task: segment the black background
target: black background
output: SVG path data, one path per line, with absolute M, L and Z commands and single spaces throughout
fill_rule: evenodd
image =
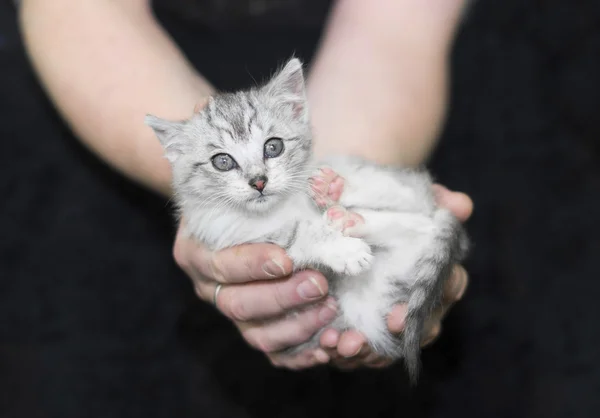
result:
M 468 227 L 476 245 L 467 266 L 472 278 L 467 294 L 446 319 L 442 338 L 423 354 L 425 370 L 418 388 L 408 389 L 402 368 L 344 373 L 322 368 L 296 373 L 271 368 L 262 355 L 247 348 L 231 325 L 211 308 L 197 300 L 188 281 L 171 260 L 173 224 L 167 203 L 125 181 L 85 151 L 62 123 L 38 85 L 25 57 L 10 2 L 0 3 L 0 417 L 468 417 L 600 417 L 599 235 L 600 189 L 600 1 L 478 1 L 459 35 L 453 56 L 452 101 L 447 126 L 431 167 L 440 182 L 471 194 L 476 209 Z M 211 32 L 166 10 L 159 15 L 190 58 L 218 88 L 233 89 L 249 85 L 252 77 L 262 79 L 293 52 L 309 60 L 320 33 L 307 27 Z

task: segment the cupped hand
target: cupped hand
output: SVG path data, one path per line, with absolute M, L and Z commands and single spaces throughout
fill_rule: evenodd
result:
M 274 365 L 294 369 L 306 368 L 329 361 L 329 356 L 321 349 L 307 350 L 294 356 L 280 354 L 281 350 L 307 341 L 313 334 L 333 320 L 336 314 L 334 300 L 327 296 L 329 286 L 324 276 L 316 271 L 306 270 L 292 275 L 292 262 L 283 249 L 271 244 L 254 244 L 242 245 L 217 252 L 211 252 L 207 248 L 184 236 L 181 224 L 174 246 L 174 256 L 177 263 L 192 279 L 197 294 L 204 301 L 213 304 L 236 325 L 245 340 L 253 347 L 265 353 Z M 219 291 L 215 292 L 218 284 L 222 284 Z
M 332 329 L 327 329 L 321 337 L 321 345 L 331 359 L 332 364 L 344 370 L 349 370 L 361 367 L 385 367 L 391 364 L 391 360 L 374 354 L 366 342 L 364 336 L 355 330 L 348 331 L 341 334 Z M 468 285 L 468 274 L 462 266 L 456 264 L 452 274 L 445 284 L 441 304 L 430 316 L 426 321 L 423 332 L 422 346 L 430 345 L 440 334 L 442 329 L 442 320 L 454 303 L 461 299 Z M 465 222 L 472 214 L 473 204 L 470 198 L 463 193 L 453 192 L 440 185 L 434 185 L 434 190 L 438 204 L 450 210 L 461 222 Z M 391 333 L 398 334 L 403 331 L 407 307 L 405 303 L 394 307 L 387 319 L 388 328 Z

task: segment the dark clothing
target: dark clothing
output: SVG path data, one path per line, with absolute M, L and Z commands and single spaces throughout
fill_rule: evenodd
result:
M 195 296 L 189 281 L 175 265 L 171 255 L 174 225 L 166 202 L 139 189 L 108 169 L 81 146 L 58 117 L 36 81 L 25 57 L 10 2 L 0 3 L 0 197 L 0 418 L 165 417 L 283 418 L 360 417 L 486 417 L 600 417 L 600 387 L 599 266 L 600 160 L 598 111 L 600 104 L 600 8 L 597 2 L 525 1 L 479 1 L 457 40 L 454 55 L 451 110 L 443 138 L 431 165 L 439 182 L 472 195 L 476 209 L 468 228 L 476 245 L 467 266 L 472 280 L 465 297 L 445 320 L 441 339 L 423 353 L 424 370 L 418 387 L 409 390 L 401 365 L 381 371 L 338 372 L 325 367 L 298 373 L 272 368 L 261 354 L 248 348 L 231 324 Z M 199 20 L 182 18 L 167 1 L 157 7 L 158 15 L 197 68 L 220 89 L 238 89 L 268 74 L 293 53 L 310 61 L 320 33 L 320 24 L 262 26 L 221 13 L 232 30 L 215 30 L 208 15 Z
M 233 30 L 237 31 L 251 28 L 262 31 L 278 28 L 291 29 L 315 29 L 322 25 L 332 0 L 153 0 L 155 7 L 164 10 L 181 17 L 191 23 L 204 26 L 220 32 Z

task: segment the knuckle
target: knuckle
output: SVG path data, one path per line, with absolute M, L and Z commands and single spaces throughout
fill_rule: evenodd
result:
M 198 283 L 194 283 L 194 290 L 196 295 L 202 300 L 206 299 L 205 298 L 204 293 L 203 293 L 201 288 Z
M 275 303 L 277 307 L 280 311 L 284 311 L 289 308 L 289 304 L 285 295 L 287 293 L 285 287 L 286 282 L 278 283 L 274 286 L 273 293 L 273 298 Z
M 227 283 L 227 281 L 224 270 L 222 261 L 215 253 L 211 253 L 209 257 L 208 256 L 208 261 L 201 259 L 200 262 L 208 264 L 208 269 L 210 272 L 212 278 L 218 282 L 223 283 Z
M 280 348 L 269 339 L 265 338 L 266 339 L 262 339 L 259 343 L 259 347 L 258 349 L 264 353 L 270 354 L 278 351 L 279 349 Z
M 298 338 L 299 342 L 303 342 L 307 340 L 317 331 L 323 327 L 318 317 L 318 313 L 313 315 L 313 316 L 309 318 L 305 318 L 301 317 L 299 318 L 300 324 L 299 322 Z
M 288 338 L 292 341 L 289 341 L 290 345 L 303 343 L 309 339 L 316 331 L 322 327 L 319 322 L 318 316 L 319 308 L 317 308 L 302 313 L 294 312 L 292 317 L 288 325 L 288 334 L 294 337 Z
M 254 258 L 247 256 L 240 256 L 240 260 L 242 263 L 244 267 L 244 271 L 246 271 L 249 277 L 249 278 L 253 279 L 255 278 L 253 273 L 255 268 L 254 265 Z
M 244 336 L 249 345 L 255 349 L 262 352 L 266 354 L 270 354 L 276 351 L 272 343 L 268 339 L 261 335 L 257 332 L 249 332 Z
M 262 351 L 260 347 L 261 347 L 261 345 L 258 337 L 255 332 L 249 331 L 248 331 L 243 334 L 244 338 L 249 345 L 253 348 L 257 350 Z
M 438 338 L 441 333 L 441 323 L 437 322 L 427 329 L 428 330 L 424 333 L 424 337 L 422 340 L 422 346 L 426 346 L 431 344 Z
M 441 325 L 440 323 L 436 323 L 438 324 L 434 325 L 430 332 L 430 336 L 433 338 L 437 338 L 441 333 Z
M 178 266 L 185 269 L 185 268 L 189 267 L 189 261 L 186 256 L 186 252 L 184 246 L 184 244 L 181 239 L 177 239 L 173 245 L 172 254 L 173 257 Z
M 234 289 L 228 289 L 228 293 L 229 295 L 223 302 L 224 309 L 228 314 L 230 318 L 236 321 L 245 322 L 251 319 L 248 313 L 246 303 L 244 302 L 244 298 L 240 297 L 238 292 Z
M 282 364 L 281 360 L 276 357 L 271 355 L 267 355 L 267 357 L 269 360 L 272 366 L 279 368 L 283 367 L 283 362 Z

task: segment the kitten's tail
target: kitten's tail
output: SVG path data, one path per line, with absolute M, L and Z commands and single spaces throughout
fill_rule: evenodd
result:
M 409 299 L 406 321 L 406 327 L 403 333 L 403 355 L 411 383 L 416 383 L 420 368 L 420 349 L 422 329 L 426 318 L 437 304 L 440 299 L 444 283 L 449 276 L 454 263 L 462 261 L 466 256 L 469 244 L 468 238 L 465 231 L 460 223 L 448 210 L 441 208 L 436 210 L 433 217 L 435 231 L 432 236 L 431 243 L 426 247 L 426 252 L 418 261 L 414 271 L 415 283 Z

